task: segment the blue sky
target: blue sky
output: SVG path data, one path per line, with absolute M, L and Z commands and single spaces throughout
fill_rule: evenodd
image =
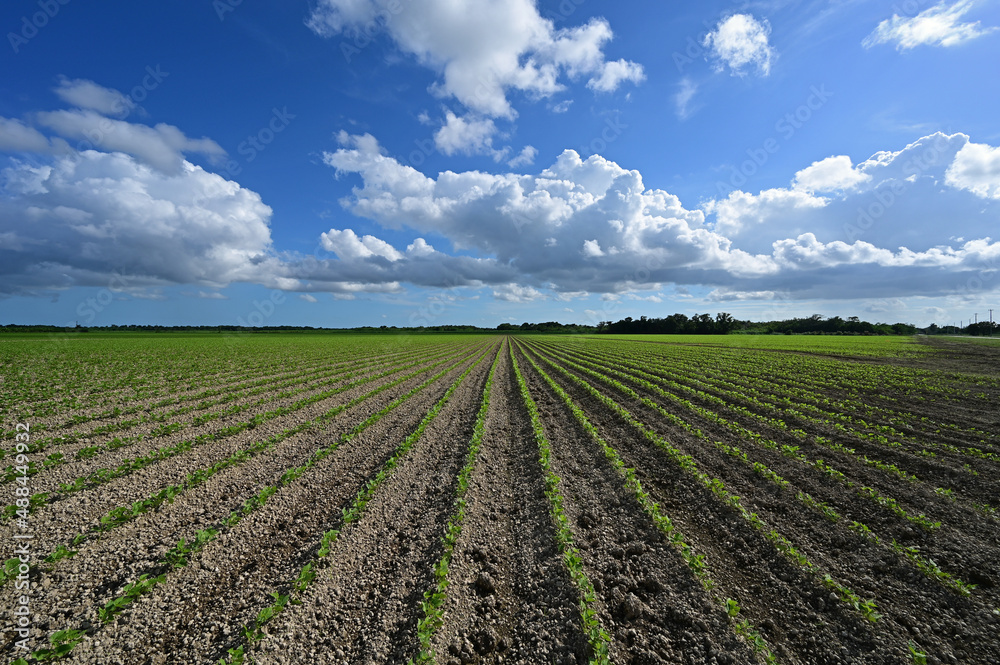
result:
M 549 320 L 589 323 L 632 316 L 726 311 L 753 320 L 822 314 L 944 325 L 987 314 L 1000 293 L 1000 130 L 995 109 L 1000 108 L 1000 3 L 993 1 L 805 1 L 676 3 L 506 0 L 314 0 L 302 3 L 201 2 L 154 3 L 36 0 L 5 2 L 0 18 L 0 323 L 313 325 L 318 326 L 476 324 Z

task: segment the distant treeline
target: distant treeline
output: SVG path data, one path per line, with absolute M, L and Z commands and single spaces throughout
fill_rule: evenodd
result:
M 551 334 L 611 333 L 616 334 L 819 334 L 868 335 L 959 334 L 985 336 L 1000 334 L 1000 323 L 981 322 L 963 327 L 931 325 L 924 329 L 905 323 L 871 323 L 855 317 L 844 319 L 837 316 L 826 318 L 818 314 L 810 317 L 766 322 L 739 321 L 728 313 L 722 312 L 715 315 L 697 314 L 691 317 L 678 313 L 661 318 L 643 316 L 638 319 L 627 317 L 618 321 L 601 321 L 595 326 L 579 324 L 564 324 L 553 321 L 538 323 L 525 322 L 519 325 L 504 323 L 494 328 L 485 328 L 469 325 L 447 325 L 400 328 L 392 326 L 345 328 L 318 328 L 310 326 L 285 326 L 243 327 L 230 325 L 203 326 L 119 325 L 95 327 L 70 327 L 8 324 L 0 327 L 0 332 L 78 333 L 97 332 L 150 332 L 154 333 L 185 332 L 219 333 L 228 334 L 289 332 L 304 333 L 422 334 L 429 333 L 475 333 L 492 334 L 517 332 Z
M 637 320 L 629 317 L 616 322 L 602 321 L 596 327 L 597 333 L 634 334 L 820 334 L 865 335 L 961 334 L 986 336 L 1000 332 L 1000 325 L 988 322 L 982 322 L 963 327 L 951 326 L 942 327 L 932 324 L 926 328 L 919 328 L 909 323 L 871 323 L 854 316 L 844 319 L 838 316 L 827 318 L 817 314 L 806 318 L 796 318 L 766 322 L 755 322 L 734 319 L 730 314 L 724 312 L 714 315 L 700 314 L 690 317 L 683 314 L 675 314 L 662 318 L 651 318 L 644 316 Z

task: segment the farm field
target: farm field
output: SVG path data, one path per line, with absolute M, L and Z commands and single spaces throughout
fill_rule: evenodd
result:
M 5 662 L 120 663 L 719 663 L 999 664 L 1000 639 L 1000 345 L 955 339 L 698 336 L 274 335 L 93 334 L 62 339 L 12 334 L 0 339 L 2 455 L 0 582 L 5 606 L 0 644 Z M 18 646 L 19 607 L 28 607 L 29 651 Z

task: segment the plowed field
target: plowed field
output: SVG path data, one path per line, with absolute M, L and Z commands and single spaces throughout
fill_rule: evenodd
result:
M 123 334 L 51 340 L 19 335 L 1 340 L 3 431 L 2 595 L 5 606 L 0 643 L 6 662 L 125 663 L 606 663 L 999 664 L 1000 653 L 1000 347 L 987 343 L 857 338 L 833 339 L 499 336 L 174 335 L 144 336 Z

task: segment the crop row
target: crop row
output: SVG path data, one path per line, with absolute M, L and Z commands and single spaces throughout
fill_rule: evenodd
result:
M 188 565 L 193 556 L 222 534 L 236 527 L 244 518 L 263 507 L 273 495 L 302 476 L 343 445 L 352 440 L 416 394 L 465 362 L 467 357 L 463 357 L 410 390 L 373 414 L 331 443 L 313 452 L 305 463 L 285 470 L 277 484 L 263 487 L 240 507 L 212 526 L 198 531 L 189 541 L 182 538 L 174 547 L 170 548 L 152 568 L 151 572 L 140 574 L 135 582 L 127 584 L 119 594 L 109 599 L 98 611 L 98 617 L 103 624 L 112 621 L 133 601 L 167 580 L 167 572 Z M 252 642 L 263 635 L 258 629 L 283 608 L 289 596 L 275 593 L 275 604 L 261 611 L 258 620 L 263 620 L 259 625 L 245 632 L 245 636 L 253 636 Z M 69 649 L 64 648 L 63 655 L 82 639 L 82 631 L 62 630 L 52 634 L 49 639 L 54 649 L 67 644 Z M 382 386 L 352 401 L 352 406 L 411 377 L 404 377 L 398 381 Z M 312 578 L 311 567 L 307 566 L 294 584 L 303 589 Z M 336 414 L 331 412 L 314 421 L 310 421 L 306 426 L 312 426 L 321 421 L 328 420 Z M 462 379 L 483 358 L 478 359 L 463 372 Z M 34 654 L 35 660 L 44 660 L 48 656 L 44 652 Z M 334 410 L 338 413 L 349 407 L 344 405 Z M 372 487 L 371 480 L 359 494 Z M 426 368 L 409 376 L 427 372 Z M 222 470 L 210 467 L 213 473 Z M 242 654 L 242 648 L 233 651 Z
M 792 488 L 792 484 L 761 462 L 753 459 L 737 446 L 712 440 L 700 430 L 651 400 L 640 395 L 630 388 L 604 374 L 610 374 L 622 377 L 661 395 L 670 396 L 653 384 L 603 366 L 600 373 L 563 358 L 566 364 L 611 386 L 621 393 L 639 401 L 694 437 L 708 442 L 748 467 L 830 522 L 839 523 L 843 518 L 835 509 L 815 499 L 806 492 Z M 889 548 L 912 562 L 921 572 L 953 589 L 962 595 L 969 595 L 975 586 L 943 570 L 932 560 L 919 554 L 915 548 L 903 546 L 894 540 L 886 541 L 878 536 L 864 523 L 853 519 L 848 527 L 878 545 Z M 755 433 L 728 422 L 709 411 L 687 404 L 691 408 L 710 421 L 730 425 L 733 431 L 760 446 L 774 450 L 797 462 L 816 468 L 852 489 L 857 486 L 854 482 L 847 480 L 845 476 L 820 460 L 810 461 L 793 446 L 782 446 Z M 872 487 L 862 487 L 857 490 L 858 495 L 890 509 L 895 514 L 929 530 L 939 528 L 940 522 L 931 522 L 923 515 L 914 517 L 901 508 L 895 499 L 880 496 Z
M 835 593 L 840 600 L 857 611 L 870 621 L 875 622 L 881 618 L 873 599 L 863 599 L 852 590 L 836 580 L 808 557 L 786 537 L 763 521 L 759 516 L 746 508 L 739 497 L 727 491 L 724 481 L 701 472 L 696 461 L 690 456 L 677 449 L 656 432 L 611 398 L 559 365 L 545 358 L 541 359 L 594 399 L 608 408 L 638 434 L 665 452 L 671 461 L 711 492 L 720 500 L 732 507 L 744 520 L 768 539 L 779 552 L 814 576 L 818 581 Z
M 182 483 L 165 487 L 145 498 L 128 505 L 114 508 L 100 518 L 98 525 L 82 531 L 66 545 L 60 545 L 44 559 L 47 563 L 51 563 L 66 555 L 59 556 L 59 552 L 67 552 L 89 539 L 129 522 L 142 515 L 158 508 L 164 503 L 170 503 L 181 494 L 202 484 L 221 471 L 241 464 L 294 435 L 316 427 L 332 419 L 342 412 L 367 400 L 372 397 L 433 369 L 449 360 L 445 358 L 373 389 L 327 411 L 316 418 L 302 422 L 264 440 L 258 441 L 246 448 L 237 451 L 225 459 L 203 468 L 190 472 Z M 354 384 L 359 385 L 411 368 L 418 362 L 399 368 L 394 368 Z M 15 558 L 6 562 L 4 570 L 16 571 Z M 12 576 L 0 571 L 0 585 Z
M 628 467 L 620 455 L 600 434 L 597 428 L 590 422 L 585 413 L 573 400 L 570 395 L 549 376 L 529 355 L 524 355 L 529 363 L 572 414 L 574 418 L 600 448 L 605 456 L 621 477 L 625 486 L 668 542 L 676 548 L 694 574 L 699 579 L 706 590 L 714 589 L 716 584 L 711 577 L 705 555 L 697 553 L 688 540 L 662 508 L 643 487 L 634 469 Z M 756 628 L 746 619 L 735 624 L 736 631 L 745 637 L 751 645 L 769 664 L 777 662 L 769 645 Z M 738 602 L 730 598 L 712 597 L 726 609 L 729 618 L 735 618 L 739 612 Z

